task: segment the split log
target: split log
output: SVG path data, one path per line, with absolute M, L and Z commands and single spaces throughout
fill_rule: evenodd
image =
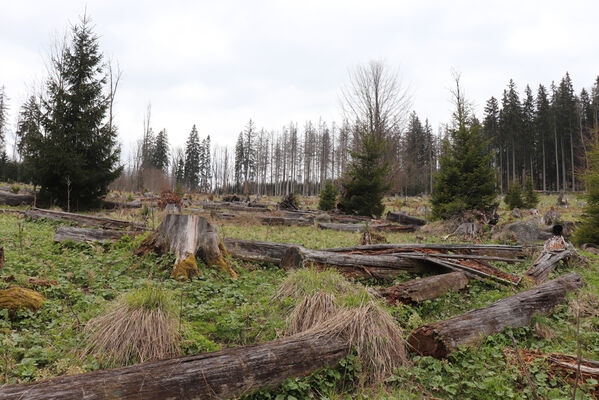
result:
M 82 225 L 99 226 L 106 228 L 128 229 L 137 230 L 147 230 L 147 228 L 138 224 L 131 222 L 109 218 L 89 215 L 78 214 L 44 209 L 33 208 L 23 213 L 26 217 L 34 220 L 45 219 L 74 222 Z
M 328 229 L 337 231 L 352 232 L 364 232 L 366 229 L 366 224 L 336 223 L 318 223 L 318 227 L 322 229 Z M 368 229 L 373 231 L 396 232 L 413 232 L 416 230 L 416 226 L 412 225 L 405 225 L 383 224 L 374 224 L 372 225 L 368 225 Z
M 412 332 L 408 339 L 408 343 L 420 354 L 441 358 L 456 350 L 458 346 L 469 346 L 476 345 L 485 336 L 501 332 L 507 327 L 521 327 L 529 324 L 534 314 L 547 314 L 557 305 L 563 301 L 568 290 L 574 290 L 582 287 L 582 279 L 577 273 L 571 273 L 541 285 L 495 302 L 483 308 L 472 310 L 464 314 L 442 321 L 432 323 L 421 327 Z
M 34 196 L 30 194 L 16 194 L 11 192 L 5 191 L 0 190 L 0 204 L 3 204 L 11 206 L 17 206 L 25 204 L 26 205 L 32 205 L 34 201 Z
M 422 301 L 434 299 L 442 296 L 450 291 L 457 291 L 463 289 L 468 283 L 469 279 L 463 272 L 452 272 L 423 278 L 410 280 L 391 287 L 380 288 L 375 291 L 379 296 L 385 298 L 389 304 L 421 302 Z
M 113 230 L 93 229 L 70 227 L 59 227 L 54 237 L 54 242 L 64 242 L 69 241 L 83 243 L 91 243 L 95 242 L 106 243 L 115 241 L 126 235 L 135 236 L 138 232 L 133 231 Z
M 336 337 L 316 337 L 305 334 L 299 334 L 270 342 L 153 362 L 113 369 L 104 370 L 52 379 L 28 384 L 14 385 L 7 385 L 0 387 L 0 400 L 25 399 L 33 400 L 70 399 L 100 400 L 107 399 L 143 399 L 147 400 L 170 399 L 219 399 L 236 398 L 259 388 L 277 386 L 288 377 L 302 377 L 327 366 L 333 366 L 349 354 L 350 349 L 347 343 Z
M 317 267 L 333 267 L 345 275 L 354 278 L 373 278 L 385 280 L 392 279 L 405 272 L 414 273 L 444 273 L 452 271 L 440 263 L 429 260 L 399 257 L 391 255 L 368 255 L 336 253 L 327 251 L 311 250 L 296 246 L 286 249 L 279 267 L 287 270 L 299 268 L 312 264 Z
M 234 277 L 238 274 L 230 267 L 223 256 L 224 247 L 219 241 L 217 228 L 208 222 L 206 218 L 197 215 L 177 214 L 167 214 L 155 234 L 146 239 L 139 248 L 136 254 L 143 254 L 150 250 L 156 250 L 161 253 L 171 252 L 177 257 L 172 273 L 174 279 L 188 279 L 199 274 L 196 259 L 197 255 L 208 265 L 217 265 Z
M 564 240 L 562 236 L 554 236 L 545 242 L 543 251 L 533 263 L 532 265 L 525 275 L 537 284 L 545 281 L 550 274 L 557 266 L 561 260 L 565 260 L 572 256 L 574 253 L 573 247 Z
M 296 247 L 296 244 L 257 241 L 238 239 L 226 238 L 222 241 L 228 254 L 229 254 L 233 257 L 247 261 L 256 262 L 260 263 L 265 262 L 271 263 L 279 265 L 286 250 L 292 247 Z
M 397 253 L 415 251 L 432 251 L 444 253 L 463 254 L 491 256 L 504 257 L 525 257 L 523 246 L 503 245 L 457 244 L 376 244 L 374 245 L 367 245 L 348 247 L 333 248 L 327 249 L 327 251 L 338 252 L 348 252 L 361 251 L 365 254 L 382 252 L 387 253 Z
M 393 222 L 397 222 L 401 224 L 412 225 L 417 225 L 421 226 L 426 224 L 426 221 L 416 217 L 413 217 L 401 212 L 395 212 L 389 211 L 386 216 L 386 220 Z

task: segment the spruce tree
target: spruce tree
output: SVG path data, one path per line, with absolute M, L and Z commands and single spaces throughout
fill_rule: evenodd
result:
M 593 145 L 587 154 L 589 168 L 583 178 L 586 188 L 585 197 L 587 202 L 584 208 L 584 212 L 581 218 L 581 222 L 578 228 L 574 233 L 573 242 L 580 245 L 586 243 L 599 244 L 599 140 L 596 136 Z
M 52 73 L 46 85 L 47 90 L 43 100 L 42 124 L 44 133 L 40 140 L 35 142 L 36 148 L 30 148 L 30 152 L 36 157 L 35 180 L 41 184 L 41 194 L 60 204 L 77 208 L 96 205 L 107 192 L 109 184 L 120 175 L 123 167 L 119 165 L 120 149 L 117 143 L 117 133 L 113 125 L 109 123 L 109 102 L 107 78 L 103 56 L 100 52 L 98 38 L 93 32 L 89 18 L 84 15 L 79 24 L 73 26 L 70 39 L 51 60 Z
M 337 203 L 338 190 L 333 184 L 331 180 L 327 180 L 320 193 L 319 200 L 319 205 L 318 207 L 320 210 L 327 211 L 331 210 L 335 208 Z
M 235 150 L 235 154 L 234 175 L 235 179 L 236 191 L 240 192 L 241 185 L 243 178 L 244 153 L 244 145 L 243 134 L 241 131 L 236 142 Z
M 523 194 L 523 203 L 524 207 L 531 209 L 535 208 L 537 205 L 539 200 L 537 194 L 534 190 L 534 185 L 531 177 L 529 175 L 525 182 Z
M 189 190 L 196 190 L 198 187 L 199 179 L 200 145 L 198 133 L 195 125 L 194 124 L 188 138 L 186 144 L 185 154 L 184 177 L 185 184 L 188 186 Z
M 169 164 L 169 149 L 168 138 L 167 134 L 166 129 L 162 129 L 159 133 L 156 138 L 152 155 L 152 161 L 153 167 L 162 171 L 163 173 L 167 173 L 168 168 Z
M 516 208 L 524 208 L 524 201 L 522 197 L 522 189 L 521 185 L 517 182 L 512 182 L 508 188 L 504 200 L 509 210 L 512 210 Z
M 444 140 L 442 156 L 440 158 L 440 169 L 436 176 L 432 198 L 432 213 L 434 218 L 448 219 L 467 210 L 488 211 L 496 206 L 495 173 L 491 165 L 492 156 L 488 149 L 488 141 L 484 140 L 480 132 L 480 125 L 473 120 L 470 113 L 470 106 L 465 100 L 459 84 L 459 76 L 456 80 L 455 100 L 456 110 L 453 115 L 453 124 L 449 131 L 449 138 Z
M 386 153 L 386 140 L 374 133 L 359 132 L 360 146 L 356 151 L 351 151 L 352 162 L 343 183 L 343 196 L 341 202 L 343 208 L 346 212 L 366 216 L 380 216 L 384 210 L 382 202 L 384 192 L 390 188 L 386 178 L 389 172 L 388 163 L 383 160 Z

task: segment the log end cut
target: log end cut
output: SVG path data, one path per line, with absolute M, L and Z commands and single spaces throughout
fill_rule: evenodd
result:
M 285 270 L 291 270 L 295 269 L 302 268 L 304 263 L 304 256 L 299 246 L 294 246 L 289 248 L 285 251 L 281 260 L 280 267 Z
M 408 343 L 414 351 L 424 356 L 431 356 L 439 359 L 447 357 L 451 351 L 449 349 L 437 334 L 435 330 L 429 326 L 422 326 L 411 333 L 408 339 Z

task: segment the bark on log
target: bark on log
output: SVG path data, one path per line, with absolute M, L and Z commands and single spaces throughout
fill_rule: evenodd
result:
M 279 267 L 287 270 L 299 268 L 312 264 L 318 267 L 332 267 L 338 270 L 346 276 L 357 278 L 373 278 L 386 280 L 391 279 L 405 272 L 416 273 L 442 273 L 451 272 L 449 268 L 433 261 L 384 255 L 375 256 L 371 255 L 348 254 L 306 249 L 297 245 L 286 250 Z
M 401 212 L 395 212 L 389 211 L 386 216 L 386 220 L 393 222 L 397 222 L 401 224 L 412 225 L 417 225 L 421 226 L 426 224 L 426 221 L 416 217 L 413 217 Z
M 11 206 L 18 206 L 24 204 L 28 205 L 32 205 L 34 201 L 34 196 L 30 194 L 17 194 L 5 191 L 0 191 L 0 204 L 3 204 Z
M 142 254 L 150 250 L 154 249 L 161 253 L 172 252 L 176 257 L 172 275 L 176 279 L 188 279 L 199 273 L 195 256 L 199 256 L 207 265 L 217 265 L 234 277 L 237 275 L 225 260 L 221 251 L 225 249 L 220 242 L 217 229 L 204 218 L 197 215 L 177 214 L 167 214 L 155 234 L 144 241 L 137 253 Z
M 322 229 L 328 229 L 337 231 L 352 232 L 364 232 L 366 229 L 366 225 L 361 223 L 359 224 L 331 223 L 318 223 L 318 227 Z M 383 224 L 374 224 L 372 225 L 368 225 L 368 228 L 373 231 L 396 232 L 413 232 L 416 230 L 416 226 L 412 225 L 405 225 Z
M 389 304 L 421 302 L 427 300 L 438 298 L 450 291 L 457 291 L 463 289 L 468 283 L 469 279 L 463 272 L 452 272 L 423 278 L 410 280 L 394 286 L 381 288 L 377 289 L 376 292 L 380 297 L 384 297 Z
M 63 242 L 70 241 L 82 243 L 91 243 L 95 242 L 106 243 L 115 241 L 126 235 L 135 236 L 138 232 L 133 231 L 113 230 L 94 229 L 70 227 L 59 227 L 54 237 L 54 242 Z
M 64 212 L 44 209 L 33 208 L 23 213 L 26 217 L 34 220 L 46 218 L 45 219 L 64 221 L 75 222 L 82 225 L 99 226 L 106 228 L 114 228 L 138 230 L 147 230 L 147 228 L 138 224 L 131 222 L 120 220 L 110 218 Z
M 536 283 L 536 284 L 544 282 L 550 274 L 557 266 L 561 260 L 564 260 L 570 257 L 574 254 L 574 250 L 569 246 L 561 236 L 555 236 L 545 242 L 544 249 L 532 265 L 525 275 Z
M 102 201 L 102 208 L 105 209 L 127 209 L 140 208 L 143 206 L 142 205 L 141 201 L 137 200 L 128 202 L 119 202 L 107 200 Z
M 221 209 L 239 211 L 244 211 L 257 213 L 258 212 L 267 212 L 272 211 L 267 208 L 259 207 L 250 207 L 236 203 L 230 203 L 224 202 L 220 203 L 216 202 L 197 202 L 193 204 L 200 206 L 206 210 L 217 210 Z
M 211 216 L 217 219 L 233 220 L 246 218 L 247 219 L 254 220 L 262 225 L 279 226 L 309 226 L 313 225 L 313 218 L 312 220 L 301 217 L 291 217 L 271 215 L 255 214 L 236 214 L 217 212 L 211 212 Z
M 201 354 L 82 374 L 56 378 L 45 381 L 19 385 L 7 385 L 0 388 L 0 400 L 25 399 L 33 400 L 50 399 L 82 399 L 87 400 L 120 399 L 128 400 L 197 399 L 223 399 L 234 398 L 262 387 L 273 387 L 290 377 L 302 377 L 326 366 L 333 366 L 349 354 L 350 349 L 347 343 L 338 338 L 314 337 L 304 334 L 299 334 L 270 342 L 237 348 L 231 348 L 215 352 Z
M 333 248 L 327 249 L 327 251 L 338 252 L 347 252 L 362 251 L 364 254 L 382 252 L 389 253 L 397 253 L 415 251 L 423 251 L 432 250 L 444 253 L 479 255 L 501 257 L 524 257 L 524 251 L 522 246 L 502 245 L 487 245 L 465 244 L 375 244 L 373 245 L 368 245 L 348 247 Z
M 531 289 L 500 300 L 480 309 L 476 309 L 450 319 L 429 324 L 421 327 L 412 332 L 408 339 L 408 343 L 420 354 L 441 358 L 445 357 L 459 346 L 470 346 L 479 343 L 483 337 L 496 333 L 502 332 L 506 327 L 521 327 L 529 324 L 533 315 L 538 313 L 543 314 L 549 313 L 553 308 L 564 300 L 567 291 L 577 289 L 582 286 L 582 279 L 577 273 L 571 273 Z
M 279 265 L 284 254 L 287 249 L 297 246 L 296 244 L 269 242 L 255 241 L 249 240 L 225 238 L 223 242 L 227 252 L 229 254 L 233 257 L 247 261 L 256 262 L 267 262 Z

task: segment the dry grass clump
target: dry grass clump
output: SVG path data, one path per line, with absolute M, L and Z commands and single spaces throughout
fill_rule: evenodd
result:
M 322 292 L 318 292 L 311 296 L 306 296 L 293 310 L 288 319 L 288 325 L 286 331 L 287 335 L 291 335 L 306 331 L 319 324 L 327 321 L 334 317 L 339 312 L 339 307 L 337 306 L 335 297 L 332 293 Z
M 113 364 L 120 365 L 163 359 L 180 354 L 180 337 L 173 298 L 170 293 L 152 285 L 146 285 L 121 297 L 109 312 L 92 319 L 85 325 L 85 331 L 88 336 L 88 344 L 83 350 L 83 356 L 92 355 Z

